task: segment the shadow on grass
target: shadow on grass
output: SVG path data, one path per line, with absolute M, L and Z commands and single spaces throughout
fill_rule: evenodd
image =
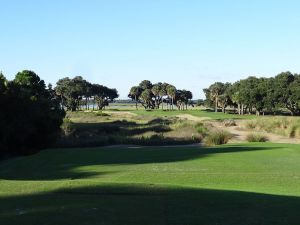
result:
M 88 131 L 93 132 L 97 134 L 113 134 L 121 132 L 121 133 L 126 135 L 141 134 L 152 131 L 158 133 L 171 131 L 171 129 L 166 125 L 169 125 L 173 122 L 169 120 L 159 119 L 154 119 L 145 124 L 139 124 L 135 122 L 124 120 L 120 120 L 111 122 L 93 123 L 76 123 L 74 124 L 75 128 L 75 136 L 77 131 L 77 133 L 79 133 L 84 131 Z
M 271 150 L 275 150 L 276 147 L 243 146 L 235 145 L 233 146 L 224 146 L 220 148 L 216 147 L 209 148 L 191 147 L 155 147 L 157 148 L 147 147 L 132 148 L 122 147 L 112 147 L 88 149 L 60 149 L 46 150 L 32 156 L 9 160 L 0 164 L 0 179 L 15 180 L 48 180 L 71 179 L 82 179 L 95 176 L 100 177 L 108 173 L 112 173 L 109 171 L 76 171 L 76 168 L 85 166 L 102 165 L 129 165 L 153 163 L 162 163 L 183 161 L 208 157 L 214 154 L 250 151 Z
M 112 185 L 61 189 L 53 192 L 30 195 L 3 197 L 0 198 L 0 224 L 11 225 L 44 224 L 67 225 L 80 225 L 84 224 L 95 225 L 101 224 L 106 225 L 194 225 L 293 225 L 298 225 L 300 220 L 300 197 L 281 196 L 234 191 L 180 188 L 168 187 L 158 187 L 154 185 L 142 186 L 122 185 L 110 184 Z
M 92 123 L 75 123 L 73 126 L 73 131 L 70 135 L 61 137 L 60 140 L 52 147 L 91 147 L 112 145 L 121 144 L 133 144 L 149 146 L 152 145 L 172 145 L 187 144 L 198 143 L 202 140 L 192 137 L 188 138 L 164 137 L 164 134 L 171 131 L 170 125 L 171 121 L 170 120 L 154 119 L 145 124 L 140 124 L 136 122 L 122 120 L 110 122 Z

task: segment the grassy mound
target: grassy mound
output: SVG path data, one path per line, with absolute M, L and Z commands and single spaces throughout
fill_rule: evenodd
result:
M 175 117 L 160 117 L 135 115 L 129 112 L 69 112 L 62 126 L 63 133 L 55 147 L 90 147 L 111 145 L 128 144 L 152 146 L 165 145 L 175 145 L 200 143 L 204 137 L 206 128 L 203 123 L 196 123 L 192 121 Z
M 255 119 L 247 121 L 246 126 L 246 128 L 254 130 L 263 131 L 264 131 L 281 135 L 288 137 L 295 138 L 300 138 L 300 118 L 294 117 L 283 117 L 277 116 L 279 117 L 262 117 Z

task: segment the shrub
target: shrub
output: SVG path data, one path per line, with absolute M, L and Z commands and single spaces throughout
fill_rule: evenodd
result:
M 186 120 L 176 119 L 175 119 L 172 125 L 173 128 L 176 129 L 180 129 L 190 126 L 191 124 L 190 122 Z
M 251 120 L 246 123 L 246 128 L 251 129 L 255 129 L 257 125 L 255 120 Z
M 109 116 L 109 114 L 101 112 L 101 111 L 98 112 L 94 115 L 98 116 L 105 117 Z
M 232 134 L 226 131 L 222 130 L 217 130 L 209 133 L 205 139 L 205 144 L 209 146 L 220 145 L 228 143 L 228 141 L 232 138 Z
M 229 120 L 224 120 L 223 123 L 224 126 L 227 127 L 236 126 L 236 124 L 235 120 L 231 119 L 227 119 Z
M 266 117 L 262 117 L 264 118 L 260 118 L 253 120 L 249 121 L 245 124 L 248 129 L 265 131 L 278 134 L 279 135 L 288 136 L 286 137 L 294 138 L 299 136 L 300 124 L 300 119 L 295 117 Z
M 195 128 L 199 134 L 203 135 L 201 136 L 206 136 L 208 131 L 206 127 L 205 127 L 203 123 L 197 123 L 195 126 Z
M 264 142 L 268 141 L 268 138 L 266 136 L 259 134 L 249 134 L 248 136 L 247 134 L 246 140 L 249 142 Z
M 4 90 L 0 90 L 0 157 L 7 157 L 32 154 L 44 148 L 51 146 L 61 132 L 61 125 L 65 116 L 65 112 L 60 106 L 59 98 L 56 97 L 52 87 L 46 88 L 44 81 L 39 78 L 38 75 L 31 71 L 22 71 L 17 74 L 15 80 L 9 82 L 5 85 Z
M 288 131 L 288 136 L 291 138 L 295 138 L 297 135 L 297 130 L 299 130 L 299 125 L 291 125 L 291 126 Z
M 75 130 L 75 127 L 73 122 L 68 118 L 64 118 L 63 121 L 63 125 L 62 123 L 61 128 L 62 130 L 64 135 L 67 136 L 71 135 Z

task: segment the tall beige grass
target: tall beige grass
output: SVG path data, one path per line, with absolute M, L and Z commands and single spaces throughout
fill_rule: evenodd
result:
M 292 117 L 262 117 L 260 118 L 254 119 L 249 121 L 245 124 L 246 128 L 253 130 L 260 131 L 264 131 L 281 135 L 293 138 L 300 138 L 300 118 Z

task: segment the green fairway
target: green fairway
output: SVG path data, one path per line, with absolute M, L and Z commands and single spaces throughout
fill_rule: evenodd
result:
M 265 224 L 292 225 L 300 224 L 300 145 L 294 145 L 263 143 L 254 144 L 230 145 L 212 148 L 186 147 L 157 147 L 127 148 L 123 147 L 82 149 L 66 149 L 46 150 L 32 156 L 8 160 L 0 163 L 0 224 L 57 224 L 144 224 L 170 224 L 241 225 Z
M 131 110 L 131 112 L 135 113 L 135 114 L 147 116 L 160 117 L 166 117 L 175 116 L 183 114 L 186 114 L 198 117 L 202 117 L 204 118 L 217 120 L 230 119 L 248 119 L 255 118 L 255 116 L 253 115 L 242 115 L 225 113 L 219 112 L 217 113 L 209 111 L 203 110 L 198 110 L 186 110 L 182 111 L 176 110 L 172 111 L 154 110 L 149 111 L 141 110 Z

